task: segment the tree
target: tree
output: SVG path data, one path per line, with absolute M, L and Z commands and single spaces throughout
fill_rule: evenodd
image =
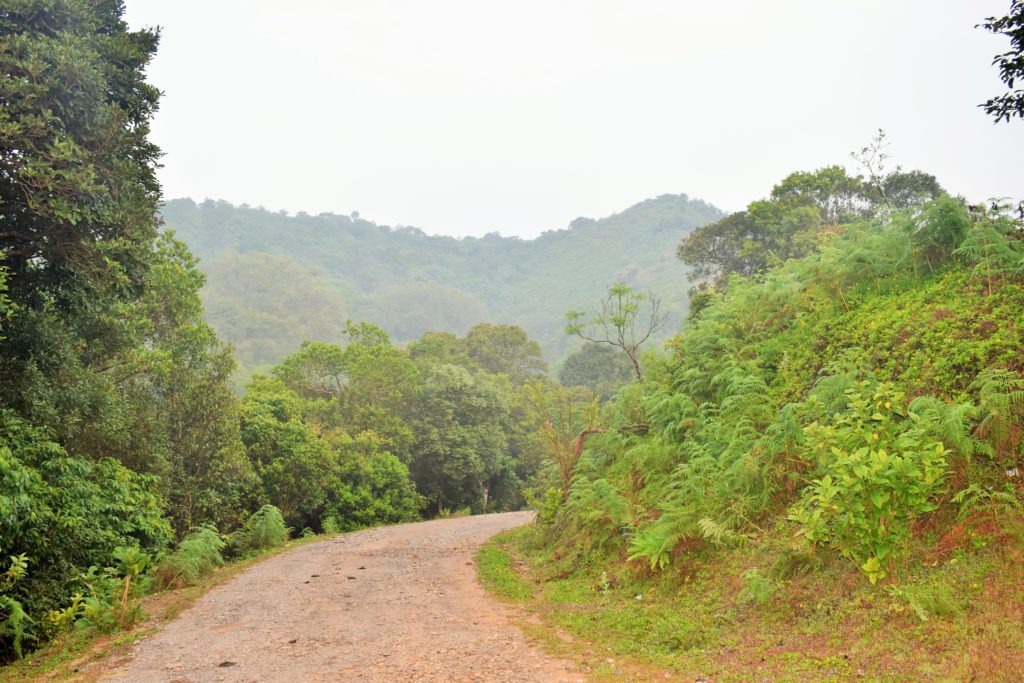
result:
M 665 324 L 668 316 L 660 311 L 660 300 L 654 293 L 636 292 L 626 284 L 619 282 L 609 287 L 606 296 L 589 316 L 584 311 L 569 311 L 566 315 L 567 323 L 566 332 L 593 343 L 604 344 L 621 349 L 630 360 L 638 382 L 643 382 L 638 348 Z
M 557 486 L 564 492 L 568 490 L 588 435 L 607 431 L 600 423 L 600 402 L 591 391 L 580 387 L 564 387 L 549 381 L 538 381 L 523 388 L 533 411 L 535 423 L 540 425 L 537 433 L 540 449 L 546 458 L 556 465 L 558 476 Z
M 272 370 L 272 374 L 307 400 L 314 401 L 318 419 L 330 427 L 340 427 L 354 434 L 370 430 L 383 439 L 389 451 L 404 459 L 412 436 L 407 422 L 417 377 L 417 369 L 406 351 L 395 347 L 385 332 L 375 325 L 348 321 L 344 332 L 349 341 L 343 350 L 339 345 L 305 341 L 300 349 Z
M 150 119 L 157 107 L 159 91 L 144 81 L 144 70 L 157 49 L 158 35 L 152 30 L 127 31 L 121 2 L 14 0 L 0 12 L 0 35 L 4 35 L 4 49 L 0 51 L 0 132 L 0 249 L 11 271 L 11 296 L 17 304 L 38 307 L 52 299 L 71 309 L 83 306 L 82 295 L 95 297 L 97 290 L 130 297 L 145 273 L 147 247 L 156 234 L 156 215 L 160 192 L 155 173 L 160 151 L 147 139 Z
M 470 329 L 465 341 L 469 357 L 480 367 L 493 374 L 506 374 L 516 385 L 546 373 L 547 366 L 543 359 L 540 346 L 536 341 L 530 340 L 526 332 L 518 326 L 481 323 Z
M 0 406 L 10 407 L 31 422 L 52 427 L 57 440 L 73 454 L 119 455 L 129 448 L 132 435 L 125 429 L 118 381 L 138 369 L 132 361 L 140 342 L 138 318 L 129 310 L 136 306 L 154 257 L 159 189 L 154 173 L 160 151 L 145 138 L 160 92 L 144 82 L 144 69 L 156 49 L 157 35 L 151 31 L 129 32 L 121 17 L 123 6 L 115 2 L 19 0 L 5 5 L 0 17 L 3 46 L 0 54 L 0 256 L 7 273 L 8 296 L 19 315 L 5 319 L 0 351 Z
M 689 274 L 690 280 L 706 280 L 716 287 L 723 287 L 730 274 L 754 276 L 787 259 L 804 255 L 813 248 L 815 235 L 821 231 L 821 210 L 817 202 L 821 201 L 828 211 L 838 211 L 836 200 L 820 187 L 814 191 L 819 195 L 818 201 L 807 195 L 808 189 L 797 189 L 795 182 L 780 189 L 781 196 L 777 199 L 752 202 L 747 209 L 695 230 L 677 246 L 677 257 L 695 269 Z
M 886 151 L 889 146 L 884 129 L 879 129 L 869 144 L 849 155 L 858 162 L 867 175 L 866 179 L 858 175 L 856 180 L 862 184 L 861 194 L 865 204 L 861 214 L 866 217 L 871 217 L 880 208 L 896 210 L 914 207 L 937 198 L 946 193 L 933 175 L 917 170 L 906 172 L 898 165 L 891 171 L 887 171 L 887 163 L 891 156 Z
M 450 332 L 427 332 L 418 340 L 408 344 L 407 349 L 412 360 L 419 365 L 423 366 L 436 363 L 442 363 L 460 366 L 473 369 L 477 365 L 470 359 L 465 339 L 460 338 Z
M 199 294 L 204 279 L 195 256 L 168 230 L 157 239 L 155 257 L 147 273 L 143 294 L 135 308 L 145 350 L 134 351 L 129 375 L 120 383 L 128 406 L 123 419 L 129 431 L 137 435 L 149 433 L 146 439 L 137 439 L 127 464 L 136 470 L 161 474 L 161 489 L 179 538 L 200 523 L 212 522 L 224 529 L 245 520 L 257 483 L 238 436 L 238 401 L 230 382 L 237 365 L 229 347 L 222 344 L 210 326 L 202 318 L 203 309 Z
M 464 368 L 450 365 L 436 365 L 427 369 L 422 384 L 417 390 L 411 470 L 418 490 L 432 502 L 437 512 L 469 506 L 479 513 L 487 510 L 491 491 L 495 484 L 508 476 L 514 466 L 508 455 L 508 440 L 502 425 L 507 421 L 508 405 L 495 384 L 484 374 L 472 374 Z
M 905 172 L 898 170 L 886 176 L 883 182 L 883 195 L 888 198 L 891 207 L 895 209 L 902 209 L 914 207 L 943 196 L 945 191 L 933 175 L 917 170 Z
M 3 333 L 3 326 L 6 321 L 13 312 L 13 307 L 7 293 L 8 289 L 7 282 L 7 270 L 0 261 L 0 342 L 4 340 Z
M 821 222 L 827 225 L 839 224 L 849 217 L 863 212 L 865 201 L 863 180 L 858 176 L 849 176 L 845 168 L 835 165 L 809 172 L 793 172 L 772 189 L 771 198 L 776 201 L 791 200 L 793 204 L 811 203 L 819 209 Z
M 1014 117 L 1024 118 L 1024 88 L 1014 86 L 1019 81 L 1024 82 L 1024 0 L 1012 0 L 1007 15 L 1000 17 L 988 17 L 980 26 L 993 33 L 1010 37 L 1011 49 L 994 57 L 992 64 L 998 67 L 1001 79 L 1010 91 L 996 96 L 979 105 L 989 115 L 993 117 L 997 123 L 1004 120 L 1008 122 Z
M 593 391 L 603 399 L 607 399 L 633 377 L 633 368 L 628 356 L 612 347 L 591 342 L 589 342 L 568 357 L 559 373 L 559 380 L 565 387 L 584 387 Z

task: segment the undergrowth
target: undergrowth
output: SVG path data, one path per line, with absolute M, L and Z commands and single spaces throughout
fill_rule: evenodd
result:
M 912 566 L 902 582 L 864 582 L 858 569 L 832 553 L 795 548 L 791 537 L 779 529 L 745 545 L 699 553 L 672 572 L 653 572 L 645 564 L 623 564 L 621 555 L 583 563 L 566 555 L 553 563 L 550 558 L 559 555 L 536 526 L 502 534 L 481 551 L 480 574 L 486 588 L 539 616 L 543 625 L 533 633 L 555 653 L 576 659 L 599 679 L 622 680 L 614 671 L 628 672 L 632 680 L 709 677 L 717 681 L 780 680 L 1013 680 L 1024 665 L 1024 631 L 1018 628 L 1024 609 L 1019 586 L 1024 577 L 1024 546 L 1009 535 L 982 537 L 946 557 Z M 495 587 L 510 575 L 527 586 L 513 596 Z

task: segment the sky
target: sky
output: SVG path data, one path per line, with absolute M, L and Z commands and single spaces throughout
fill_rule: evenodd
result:
M 160 176 L 166 197 L 214 198 L 291 212 L 359 214 L 380 224 L 416 226 L 430 233 L 463 236 L 492 232 L 529 238 L 583 216 L 600 218 L 662 193 L 685 193 L 732 212 L 765 195 L 788 173 L 839 163 L 855 169 L 850 153 L 868 144 L 880 127 L 886 131 L 893 165 L 930 172 L 951 192 L 975 201 L 1024 195 L 1024 120 L 995 125 L 976 104 L 1005 91 L 991 60 L 1009 47 L 1009 40 L 973 27 L 987 16 L 1006 14 L 1010 0 L 702 0 L 514 0 L 341 0 L 126 0 L 129 25 L 162 28 L 161 47 L 147 74 L 164 93 L 151 137 L 165 152 Z

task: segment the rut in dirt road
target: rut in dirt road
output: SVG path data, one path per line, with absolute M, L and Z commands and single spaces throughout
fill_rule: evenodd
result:
M 552 659 L 528 644 L 520 631 L 509 621 L 507 610 L 486 596 L 476 580 L 472 557 L 479 545 L 493 534 L 529 521 L 531 513 L 508 513 L 427 522 L 366 530 L 306 545 L 262 562 L 210 592 L 160 632 L 137 643 L 126 660 L 101 680 L 137 683 L 153 682 L 352 681 L 582 681 L 569 663 Z

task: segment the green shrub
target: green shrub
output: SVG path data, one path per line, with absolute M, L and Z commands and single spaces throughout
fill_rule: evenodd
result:
M 550 527 L 555 521 L 563 503 L 564 491 L 555 487 L 548 487 L 545 491 L 544 496 L 531 502 L 537 513 L 537 519 L 542 525 Z
M 221 552 L 226 545 L 213 526 L 202 526 L 193 531 L 180 542 L 173 553 L 164 558 L 156 572 L 159 583 L 163 586 L 192 585 L 224 563 Z
M 935 509 L 934 499 L 944 482 L 947 470 L 946 456 L 949 452 L 941 442 L 934 441 L 901 407 L 903 395 L 886 384 L 874 386 L 868 380 L 848 392 L 848 409 L 805 428 L 809 444 L 817 455 L 820 477 L 813 480 L 789 516 L 800 525 L 800 533 L 812 542 L 831 546 L 858 564 L 872 583 L 889 573 L 885 567 L 903 555 L 911 524 L 918 516 Z
M 281 512 L 277 507 L 268 504 L 264 506 L 250 517 L 242 528 L 236 531 L 229 536 L 227 544 L 233 556 L 242 556 L 255 553 L 282 545 L 288 540 L 289 532 L 285 525 Z
M 134 473 L 112 459 L 93 461 L 70 456 L 42 430 L 35 428 L 8 411 L 0 411 L 0 556 L 23 556 L 31 569 L 3 591 L 8 608 L 0 620 L 12 620 L 12 604 L 16 601 L 27 616 L 21 619 L 15 634 L 13 623 L 0 630 L 0 662 L 16 656 L 25 643 L 46 641 L 49 613 L 65 608 L 82 589 L 81 575 L 87 568 L 130 563 L 138 557 L 114 558 L 119 549 L 135 547 L 153 553 L 162 551 L 171 541 L 172 528 L 163 514 L 163 503 L 155 492 L 155 479 Z
M 342 526 L 336 515 L 329 515 L 322 519 L 322 527 L 323 533 L 328 534 L 338 533 L 342 530 Z
M 77 577 L 85 592 L 79 592 L 72 596 L 70 604 L 62 609 L 51 610 L 48 620 L 51 628 L 61 630 L 73 624 L 77 627 L 91 629 L 104 633 L 119 628 L 129 628 L 138 620 L 142 613 L 141 603 L 135 598 L 146 593 L 152 582 L 145 574 L 152 562 L 151 556 L 135 546 L 117 548 L 112 555 L 110 564 L 115 566 L 98 567 L 94 565 Z
M 27 572 L 28 562 L 24 554 L 10 557 L 11 564 L 0 578 L 0 638 L 10 638 L 12 647 L 15 653 L 19 658 L 23 656 L 23 644 L 25 640 L 31 640 L 35 639 L 29 627 L 33 621 L 25 611 L 20 601 L 7 593 Z

